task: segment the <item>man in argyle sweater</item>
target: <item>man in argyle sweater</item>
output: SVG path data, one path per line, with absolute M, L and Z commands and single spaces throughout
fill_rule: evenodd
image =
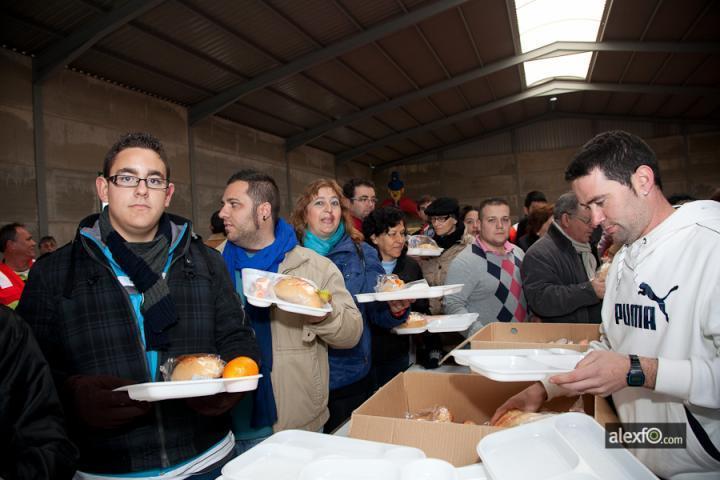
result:
M 521 249 L 508 241 L 510 229 L 510 207 L 504 199 L 492 198 L 482 202 L 479 208 L 480 216 L 480 231 L 474 242 L 466 247 L 450 264 L 445 284 L 465 284 L 459 293 L 444 298 L 445 314 L 479 313 L 479 317 L 465 333 L 468 337 L 488 323 L 496 321 L 509 322 L 513 321 L 524 322 L 528 316 L 526 299 L 523 292 L 520 268 L 524 254 Z

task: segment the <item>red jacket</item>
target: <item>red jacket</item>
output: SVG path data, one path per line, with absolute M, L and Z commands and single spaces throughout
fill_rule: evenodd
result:
M 0 265 L 0 304 L 7 305 L 14 309 L 22 294 L 26 282 L 13 270 L 6 263 L 2 262 Z

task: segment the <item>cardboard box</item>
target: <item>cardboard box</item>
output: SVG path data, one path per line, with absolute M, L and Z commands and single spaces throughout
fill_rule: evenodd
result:
M 582 340 L 599 340 L 599 324 L 547 323 L 516 323 L 494 322 L 485 326 L 472 337 L 470 344 L 472 349 L 536 348 L 565 348 L 580 351 L 586 351 L 589 346 L 576 344 Z M 575 344 L 550 343 L 561 338 L 572 340 Z
M 379 390 L 353 413 L 349 433 L 350 437 L 421 448 L 428 457 L 443 459 L 458 467 L 480 462 L 475 447 L 482 437 L 502 429 L 482 424 L 489 421 L 496 409 L 510 397 L 528 386 L 533 382 L 497 382 L 476 374 L 451 374 L 420 372 L 404 372 L 393 379 Z M 406 413 L 431 408 L 436 405 L 446 406 L 454 416 L 454 423 L 437 423 L 406 419 Z M 567 411 L 576 399 L 563 397 L 547 403 L 545 408 L 552 411 Z M 586 413 L 594 415 L 596 407 L 592 396 L 586 395 L 584 399 Z M 612 421 L 610 406 L 606 404 L 601 406 L 604 422 Z M 461 422 L 472 420 L 477 425 L 466 425 Z

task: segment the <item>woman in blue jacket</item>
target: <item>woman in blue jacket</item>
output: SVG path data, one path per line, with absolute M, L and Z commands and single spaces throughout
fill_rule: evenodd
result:
M 349 212 L 343 203 L 342 189 L 333 179 L 319 179 L 308 185 L 296 203 L 291 220 L 299 240 L 305 247 L 331 259 L 343 274 L 347 290 L 352 294 L 373 292 L 379 276 L 385 273 L 375 249 L 364 242 L 362 234 L 354 228 Z M 329 348 L 330 376 L 329 419 L 324 428 L 325 432 L 331 432 L 346 420 L 359 405 L 366 400 L 373 389 L 373 382 L 369 375 L 371 363 L 371 334 L 369 325 L 373 324 L 390 329 L 402 323 L 407 319 L 410 301 L 358 303 L 364 322 L 363 333 L 359 342 L 353 348 L 344 350 Z

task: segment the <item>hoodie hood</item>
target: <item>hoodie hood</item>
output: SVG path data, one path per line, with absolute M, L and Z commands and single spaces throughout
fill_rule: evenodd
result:
M 629 245 L 625 245 L 618 253 L 620 261 L 633 268 L 641 263 L 644 259 L 665 242 L 672 240 L 673 234 L 694 226 L 699 226 L 720 232 L 720 202 L 705 200 L 685 203 L 648 234 Z

